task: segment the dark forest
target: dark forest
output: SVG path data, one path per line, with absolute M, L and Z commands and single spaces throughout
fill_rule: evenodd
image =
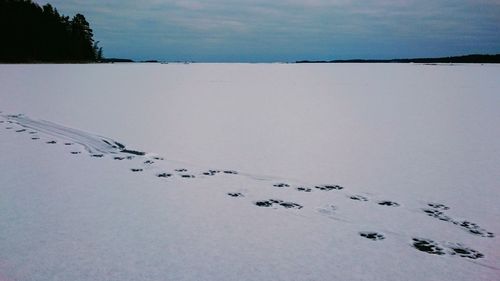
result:
M 102 60 L 102 50 L 94 40 L 92 30 L 89 23 L 82 14 L 77 14 L 71 18 L 60 14 L 52 5 L 48 4 L 41 6 L 29 0 L 0 0 L 0 34 L 1 38 L 0 51 L 0 62 L 20 63 L 25 62 L 96 62 Z

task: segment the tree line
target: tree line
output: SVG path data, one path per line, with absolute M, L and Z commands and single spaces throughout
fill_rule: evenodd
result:
M 77 14 L 71 18 L 60 14 L 52 5 L 48 4 L 41 6 L 29 0 L 0 0 L 0 62 L 93 62 L 102 60 L 102 50 L 93 39 L 93 32 L 83 14 Z

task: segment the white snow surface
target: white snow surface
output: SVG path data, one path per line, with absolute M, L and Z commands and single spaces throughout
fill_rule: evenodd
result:
M 340 64 L 100 64 L 96 65 L 0 65 L 0 281 L 31 280 L 500 280 L 500 96 L 500 65 Z

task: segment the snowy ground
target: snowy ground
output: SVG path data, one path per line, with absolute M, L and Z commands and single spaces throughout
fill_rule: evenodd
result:
M 0 65 L 0 280 L 417 280 L 498 280 L 500 276 L 500 188 L 500 129 L 500 66 L 482 65 L 340 64 L 332 65 L 228 64 L 121 64 L 112 65 Z

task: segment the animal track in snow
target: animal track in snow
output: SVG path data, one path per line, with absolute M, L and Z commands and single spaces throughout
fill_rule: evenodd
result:
M 213 176 L 221 172 L 217 170 L 210 170 L 205 172 L 204 172 L 201 174 L 208 176 Z
M 315 188 L 320 190 L 327 191 L 336 190 L 340 190 L 344 189 L 344 187 L 337 185 L 318 185 L 320 186 L 315 186 Z
M 365 197 L 360 195 L 353 195 L 348 197 L 350 198 L 350 199 L 358 201 L 367 201 L 369 200 Z
M 447 222 L 454 224 L 474 235 L 491 238 L 495 236 L 494 233 L 490 232 L 485 229 L 480 227 L 478 224 L 464 220 L 465 221 L 456 220 L 445 214 L 442 210 L 447 210 L 450 208 L 442 204 L 428 203 L 427 205 L 432 208 L 425 208 L 421 210 L 426 214 L 431 217 Z
M 483 254 L 475 250 L 458 243 L 451 244 L 451 242 L 448 246 L 450 255 L 457 255 L 461 257 L 473 259 L 483 258 L 484 256 Z
M 157 174 L 157 177 L 165 178 L 170 177 L 173 175 L 169 173 L 159 173 L 161 174 Z
M 439 203 L 427 203 L 428 206 L 434 209 L 446 210 L 450 209 L 449 207 L 443 204 Z
M 430 239 L 417 238 L 413 238 L 412 246 L 418 250 L 429 254 L 442 255 L 448 254 L 449 255 L 454 256 L 456 255 L 464 258 L 475 259 L 483 258 L 485 256 L 478 251 L 464 245 L 460 243 L 456 243 L 446 242 L 441 244 Z
M 232 197 L 244 197 L 244 195 L 238 192 L 239 193 L 228 193 L 226 194 Z
M 377 203 L 378 205 L 387 206 L 397 207 L 401 205 L 400 204 L 396 202 L 384 200 L 385 201 L 380 201 Z
M 292 202 L 287 202 L 282 200 L 274 199 L 270 199 L 268 200 L 258 201 L 254 203 L 256 206 L 263 207 L 272 207 L 276 205 L 289 209 L 293 208 L 294 209 L 299 209 L 303 208 L 303 206 L 299 204 Z
M 14 127 L 8 125 L 10 129 L 19 129 L 16 124 L 20 125 L 24 128 L 15 132 L 28 132 L 34 140 L 43 135 L 49 144 L 62 143 L 66 145 L 81 145 L 88 152 L 90 156 L 99 158 L 109 155 L 116 160 L 125 160 L 138 159 L 138 167 L 129 169 L 133 172 L 142 172 L 146 169 L 154 171 L 151 176 L 162 178 L 168 178 L 176 176 L 183 178 L 195 178 L 195 175 L 213 176 L 217 174 L 238 175 L 238 171 L 230 170 L 193 170 L 188 166 L 190 170 L 183 168 L 176 169 L 174 173 L 163 172 L 172 170 L 166 168 L 162 171 L 155 166 L 150 166 L 158 160 L 165 160 L 161 157 L 147 155 L 143 152 L 128 149 L 123 145 L 111 139 L 90 134 L 77 130 L 61 126 L 50 122 L 33 120 L 23 116 L 12 116 L 8 123 L 13 123 Z M 484 255 L 475 250 L 458 243 L 447 243 L 441 244 L 428 239 L 413 238 L 412 246 L 420 251 L 437 255 L 449 255 L 473 259 L 482 258 Z M 292 191 L 308 193 L 315 192 L 307 195 L 296 194 L 295 196 L 313 196 L 324 191 L 333 191 L 344 190 L 343 186 L 330 184 L 322 185 L 294 184 L 294 182 L 283 179 L 243 174 L 241 176 L 266 182 L 267 189 L 272 190 L 271 186 L 281 188 L 293 187 Z M 493 233 L 487 231 L 475 223 L 464 220 L 456 220 L 448 216 L 444 211 L 449 210 L 449 206 L 439 203 L 427 203 L 425 209 L 421 210 L 428 216 L 451 223 L 475 235 L 486 237 L 494 237 Z M 303 209 L 303 205 L 293 202 L 276 199 L 253 201 L 253 204 L 260 207 L 294 209 Z M 313 205 L 311 210 L 316 210 L 322 215 L 333 218 L 338 209 L 333 205 L 315 209 Z M 366 231 L 358 233 L 361 237 L 372 240 L 385 240 L 384 234 Z M 359 195 L 347 195 L 344 200 L 369 201 L 366 197 Z M 236 197 L 252 197 L 251 193 L 243 195 L 239 192 L 228 192 L 225 196 Z M 379 205 L 397 207 L 398 203 L 387 200 L 375 202 Z M 77 148 L 71 146 L 70 154 L 80 154 Z M 308 214 L 306 209 L 300 214 Z M 268 195 L 267 199 L 275 195 Z M 180 166 L 184 164 L 174 164 Z M 163 181 L 169 183 L 170 181 Z
M 359 232 L 359 235 L 365 238 L 376 241 L 385 239 L 385 236 L 382 234 L 375 232 Z
M 443 255 L 445 254 L 444 249 L 440 247 L 437 243 L 429 239 L 427 239 L 413 238 L 413 247 L 420 251 L 430 254 Z

